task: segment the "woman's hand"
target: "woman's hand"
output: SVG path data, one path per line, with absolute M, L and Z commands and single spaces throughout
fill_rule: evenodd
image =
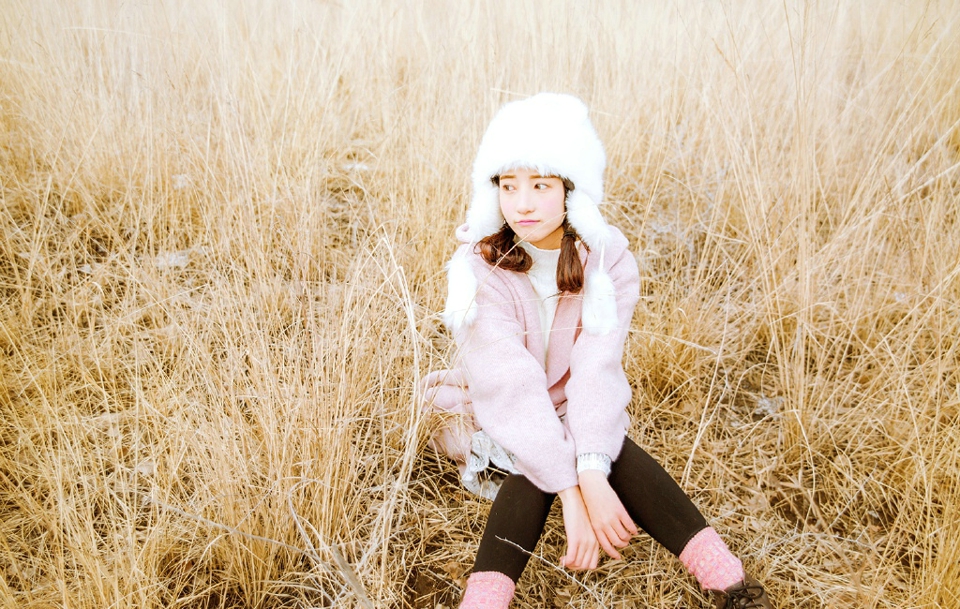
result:
M 616 548 L 626 547 L 630 539 L 638 530 L 615 492 L 610 485 L 604 473 L 599 470 L 585 470 L 579 474 L 579 483 L 580 493 L 587 510 L 592 528 L 598 543 L 609 556 L 619 560 L 621 557 Z
M 559 493 L 561 499 L 564 524 L 567 540 L 567 553 L 561 560 L 561 565 L 573 570 L 595 569 L 599 561 L 599 545 L 579 488 L 575 486 L 564 490 Z

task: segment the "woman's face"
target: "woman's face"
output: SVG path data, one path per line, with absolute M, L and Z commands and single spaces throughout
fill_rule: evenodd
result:
M 505 172 L 499 178 L 499 199 L 501 211 L 505 220 L 519 238 L 541 249 L 556 249 L 560 248 L 564 230 L 562 226 L 565 213 L 565 191 L 562 179 L 555 177 L 544 177 L 529 169 L 517 169 Z

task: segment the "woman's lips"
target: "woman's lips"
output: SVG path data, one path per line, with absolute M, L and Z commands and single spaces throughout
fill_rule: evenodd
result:
M 521 226 L 529 226 L 537 224 L 539 222 L 536 220 L 521 220 L 516 223 Z

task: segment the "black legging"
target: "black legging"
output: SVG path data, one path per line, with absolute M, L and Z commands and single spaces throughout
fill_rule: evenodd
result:
M 689 540 L 707 526 L 706 520 L 688 497 L 670 475 L 648 454 L 630 439 L 626 438 L 620 455 L 612 465 L 609 481 L 634 522 L 658 542 L 675 555 L 679 555 Z M 504 573 L 517 582 L 543 531 L 548 514 L 556 495 L 541 491 L 523 475 L 508 475 L 504 481 L 491 509 L 472 572 L 493 571 Z

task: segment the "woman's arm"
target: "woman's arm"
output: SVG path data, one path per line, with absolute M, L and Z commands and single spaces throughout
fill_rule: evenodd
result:
M 497 443 L 516 457 L 518 469 L 542 490 L 552 493 L 577 485 L 577 475 L 575 467 L 576 448 L 572 437 L 560 421 L 547 390 L 545 372 L 542 366 L 526 348 L 524 338 L 527 331 L 540 331 L 539 320 L 523 320 L 521 306 L 509 285 L 509 278 L 493 272 L 485 263 L 475 262 L 473 267 L 479 286 L 476 296 L 476 316 L 472 323 L 457 332 L 460 362 L 467 375 L 468 390 L 477 422 Z M 536 326 L 532 328 L 525 327 L 526 321 Z
M 562 511 L 567 542 L 567 552 L 561 559 L 561 565 L 572 570 L 596 569 L 599 561 L 599 544 L 590 520 L 587 509 L 578 486 L 573 486 L 558 492 L 562 505 Z
M 607 270 L 615 289 L 618 325 L 605 335 L 597 335 L 584 331 L 580 332 L 572 348 L 570 358 L 570 376 L 565 387 L 567 402 L 567 422 L 576 442 L 577 454 L 600 453 L 608 455 L 612 461 L 618 456 L 629 422 L 625 410 L 633 394 L 622 365 L 624 346 L 639 295 L 639 272 L 633 255 L 625 247 Z

